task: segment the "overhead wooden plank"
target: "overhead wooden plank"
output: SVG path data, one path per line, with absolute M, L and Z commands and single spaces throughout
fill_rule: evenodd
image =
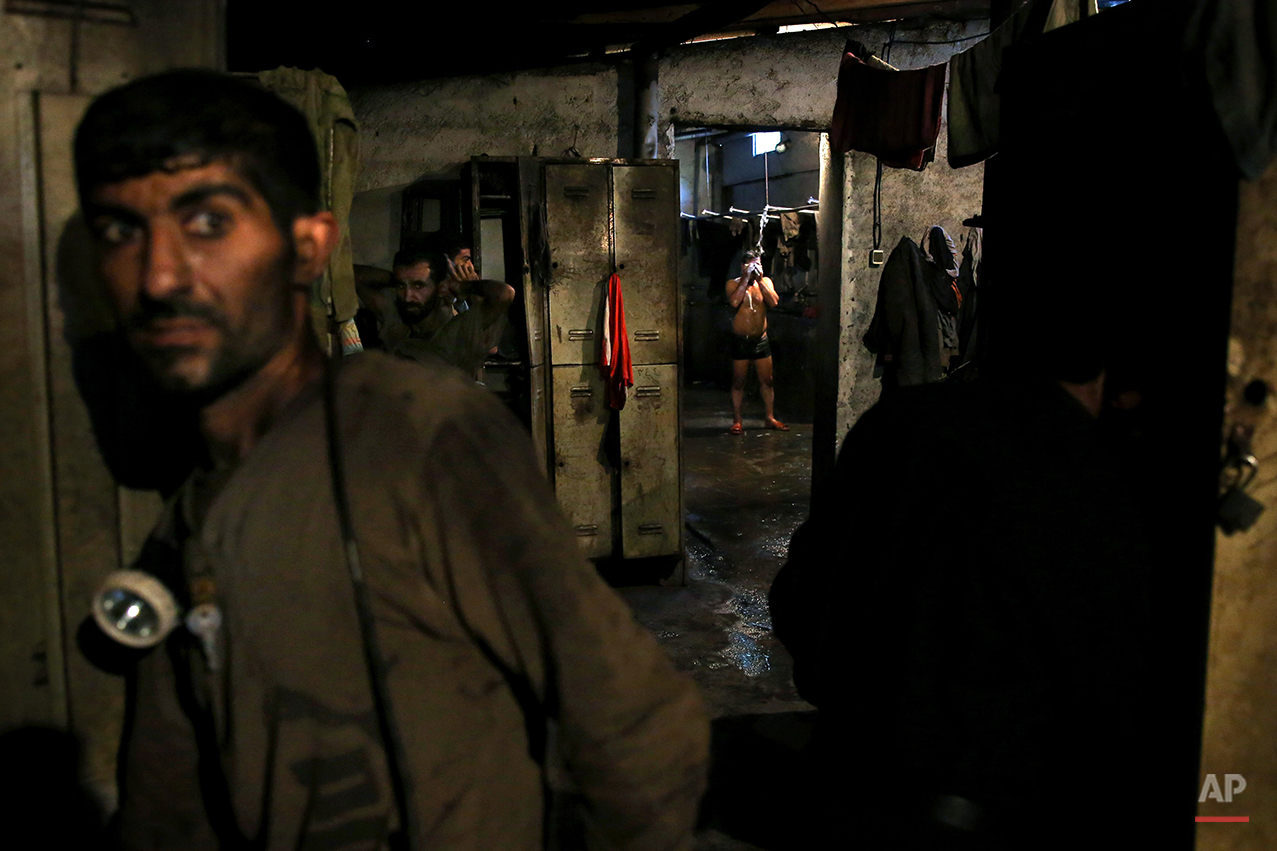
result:
M 818 9 L 810 4 L 797 4 L 790 0 L 773 0 L 751 14 L 739 15 L 727 23 L 745 22 L 757 24 L 804 23 L 827 21 L 862 21 L 957 13 L 988 15 L 991 0 L 822 0 Z M 672 23 L 715 4 L 690 5 L 686 4 L 672 4 L 640 9 L 588 12 L 574 17 L 564 22 L 576 25 L 635 25 L 636 29 Z

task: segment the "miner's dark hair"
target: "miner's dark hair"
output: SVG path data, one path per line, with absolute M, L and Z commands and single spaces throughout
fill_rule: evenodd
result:
M 294 107 L 255 83 L 213 71 L 189 69 L 169 71 L 136 80 L 100 95 L 88 108 L 77 130 L 74 147 L 77 186 L 82 206 L 96 187 L 134 177 L 223 161 L 229 163 L 262 194 L 280 231 L 290 237 L 293 219 L 320 210 L 320 170 L 316 145 L 305 117 Z
M 762 257 L 762 253 L 756 249 L 750 249 L 745 251 L 742 257 L 742 264 L 747 264 L 755 260 L 760 260 Z
M 398 269 L 410 267 L 422 262 L 430 263 L 430 278 L 437 283 L 445 277 L 449 266 L 441 249 L 432 241 L 419 241 L 406 246 L 398 251 L 393 258 L 393 268 Z

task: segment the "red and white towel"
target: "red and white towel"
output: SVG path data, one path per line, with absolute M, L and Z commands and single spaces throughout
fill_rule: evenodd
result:
M 618 275 L 614 273 L 609 278 L 604 307 L 602 349 L 599 365 L 604 375 L 609 406 L 617 411 L 624 407 L 627 397 L 627 388 L 633 385 L 633 370 L 625 320 L 621 283 Z

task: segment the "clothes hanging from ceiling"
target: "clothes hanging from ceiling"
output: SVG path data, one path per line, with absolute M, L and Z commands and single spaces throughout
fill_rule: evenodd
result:
M 789 241 L 795 239 L 798 235 L 801 229 L 801 217 L 799 213 L 795 212 L 782 212 L 779 217 L 783 234 L 784 240 Z
M 855 150 L 877 155 L 886 166 L 922 171 L 934 158 L 945 88 L 946 65 L 942 64 L 916 70 L 892 71 L 872 66 L 855 53 L 849 44 L 841 61 L 830 141 L 838 153 Z
M 960 168 L 981 162 L 997 152 L 999 144 L 1000 96 L 998 85 L 1004 50 L 1020 41 L 1097 13 L 1095 0 L 1028 0 L 1008 20 L 975 45 L 951 58 L 948 105 L 948 160 L 951 168 Z
M 1249 179 L 1259 179 L 1277 152 L 1277 10 L 1271 0 L 1197 0 L 1186 34 L 1186 48 L 1202 67 L 1212 103 L 1240 171 Z

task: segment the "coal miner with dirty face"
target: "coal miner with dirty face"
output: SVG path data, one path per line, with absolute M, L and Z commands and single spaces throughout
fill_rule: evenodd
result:
M 339 370 L 321 355 L 309 321 L 308 293 L 337 240 L 335 218 L 319 206 L 316 147 L 299 112 L 253 84 L 211 72 L 179 71 L 141 79 L 105 94 L 90 106 L 76 134 L 75 159 L 81 203 L 96 240 L 98 269 L 126 341 L 177 403 L 197 406 L 204 459 L 167 504 L 137 566 L 166 584 L 181 607 L 214 606 L 220 625 L 196 635 L 181 624 L 130 668 L 128 724 L 120 752 L 121 797 L 115 825 L 119 847 L 130 849 L 304 848 L 537 849 L 544 843 L 549 763 L 566 764 L 582 799 L 586 841 L 607 849 L 687 849 L 707 759 L 708 727 L 700 698 L 583 558 L 532 456 L 527 437 L 496 400 L 445 364 L 405 362 L 374 352 L 348 358 Z M 356 587 L 364 587 L 384 674 L 378 680 L 358 614 Z M 354 543 L 364 584 L 354 585 L 347 545 Z

